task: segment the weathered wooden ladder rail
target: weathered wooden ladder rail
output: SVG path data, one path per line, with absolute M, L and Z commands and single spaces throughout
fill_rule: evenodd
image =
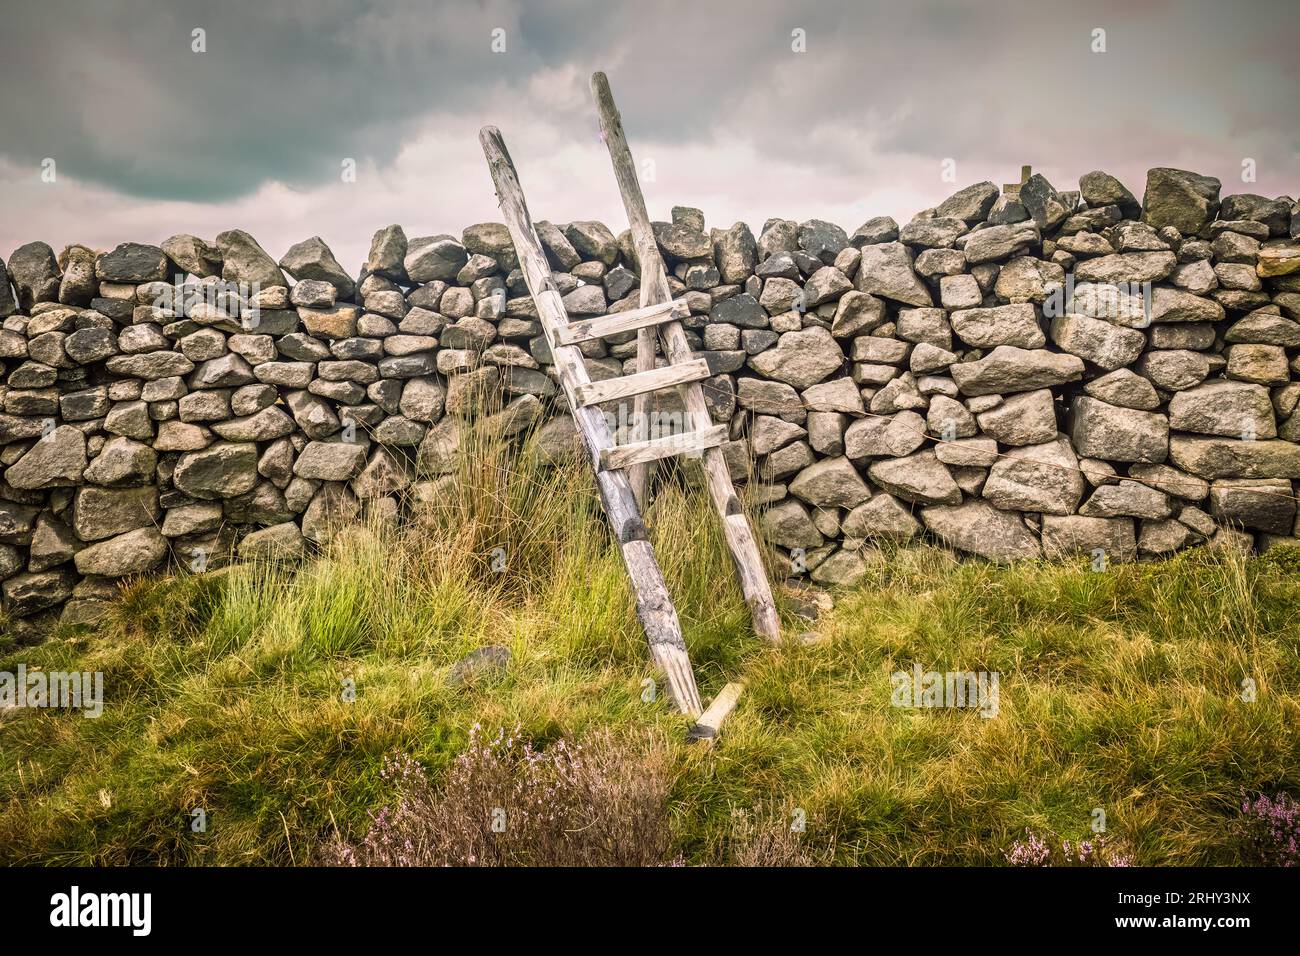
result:
M 713 425 L 700 382 L 708 376 L 707 364 L 693 354 L 680 320 L 690 314 L 684 303 L 673 301 L 620 118 L 604 73 L 595 73 L 591 81 L 602 128 L 629 221 L 640 274 L 640 308 L 571 324 L 531 219 L 515 169 L 501 135 L 495 127 L 485 127 L 479 132 L 502 212 L 579 433 L 594 470 L 605 512 L 621 549 L 652 658 L 665 675 L 670 696 L 679 711 L 698 719 L 703 709 L 678 618 L 641 515 L 648 493 L 648 463 L 688 452 L 700 454 L 709 494 L 718 514 L 758 636 L 774 642 L 780 639 L 779 623 L 757 540 L 740 504 L 721 447 L 728 437 L 726 425 Z M 577 343 L 635 330 L 637 334 L 637 372 L 628 376 L 593 383 Z M 679 389 L 690 431 L 652 439 L 648 435 L 650 393 L 670 387 Z M 634 398 L 633 441 L 617 446 L 599 404 L 628 397 Z M 739 685 L 729 685 L 711 709 L 710 739 L 739 694 Z M 656 332 L 668 364 L 655 368 Z

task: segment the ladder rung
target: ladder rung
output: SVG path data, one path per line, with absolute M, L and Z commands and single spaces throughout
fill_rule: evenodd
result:
M 707 360 L 696 359 L 685 363 L 669 365 L 626 376 L 582 384 L 574 387 L 574 399 L 581 406 L 586 407 L 633 396 L 669 387 L 702 380 L 710 376 Z
M 728 440 L 728 427 L 720 423 L 700 431 L 686 432 L 609 448 L 602 450 L 600 456 L 602 467 L 608 471 L 686 453 L 700 451 L 723 444 Z
M 636 330 L 670 321 L 688 318 L 691 312 L 684 301 L 677 300 L 575 322 L 558 328 L 556 332 L 557 345 L 572 345 L 591 340 L 602 339 L 615 334 Z

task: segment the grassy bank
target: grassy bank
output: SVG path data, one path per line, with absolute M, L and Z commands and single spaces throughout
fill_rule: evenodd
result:
M 994 567 L 925 547 L 873 556 L 868 576 L 815 625 L 821 640 L 767 648 L 748 635 L 748 618 L 703 495 L 677 484 L 664 487 L 650 519 L 706 699 L 728 681 L 743 677 L 749 688 L 712 752 L 682 743 L 685 720 L 671 713 L 662 694 L 643 700 L 650 670 L 621 567 L 583 469 L 512 465 L 491 451 L 468 459 L 433 507 L 405 529 L 355 528 L 299 568 L 250 566 L 131 583 L 104 623 L 33 647 L 0 650 L 0 666 L 104 672 L 106 704 L 100 719 L 42 710 L 0 715 L 0 840 L 9 863 L 302 864 L 333 838 L 361 836 L 373 812 L 393 801 L 392 784 L 380 774 L 386 754 L 409 753 L 437 785 L 468 745 L 472 726 L 513 728 L 540 747 L 608 730 L 617 738 L 651 742 L 667 776 L 663 811 L 673 857 L 689 862 L 746 862 L 736 851 L 736 831 L 806 820 L 799 842 L 809 860 L 865 864 L 997 864 L 1025 829 L 1071 839 L 1086 835 L 1097 808 L 1105 812 L 1108 837 L 1141 864 L 1226 864 L 1245 860 L 1234 829 L 1243 791 L 1300 791 L 1300 577 L 1283 555 L 1254 559 L 1199 550 L 1162 562 L 1091 571 L 1086 564 Z M 891 707 L 891 672 L 925 669 L 999 672 L 999 712 Z M 508 666 L 468 681 L 448 681 L 457 660 L 487 643 L 511 649 Z M 782 603 L 790 635 L 808 628 Z M 207 813 L 206 833 L 190 829 L 196 807 Z M 1255 700 L 1241 699 L 1245 678 L 1255 681 Z

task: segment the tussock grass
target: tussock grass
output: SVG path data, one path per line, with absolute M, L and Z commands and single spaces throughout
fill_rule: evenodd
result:
M 710 507 L 687 467 L 659 493 L 649 521 L 706 697 L 740 677 L 749 687 L 712 752 L 683 744 L 684 719 L 670 712 L 664 694 L 643 702 L 643 682 L 652 674 L 618 554 L 610 543 L 589 476 L 580 464 L 552 469 L 482 437 L 410 525 L 350 527 L 299 568 L 264 564 L 130 582 L 106 622 L 0 656 L 0 670 L 33 667 L 104 671 L 106 704 L 100 719 L 47 711 L 0 714 L 0 840 L 10 862 L 99 864 L 304 863 L 336 836 L 356 837 L 393 794 L 380 775 L 386 754 L 408 752 L 438 781 L 466 747 L 473 726 L 514 728 L 539 746 L 592 733 L 659 740 L 671 768 L 670 817 L 677 851 L 686 862 L 761 861 L 791 841 L 784 828 L 755 841 L 754 828 L 803 816 L 807 829 L 798 839 L 810 860 L 865 864 L 995 864 L 1026 828 L 1070 838 L 1088 834 L 1093 808 L 1105 810 L 1109 837 L 1130 849 L 1139 864 L 1235 863 L 1242 857 L 1232 831 L 1242 790 L 1300 791 L 1300 636 L 1298 563 L 1284 551 L 1259 560 L 1200 549 L 1163 562 L 1090 570 L 1086 564 L 995 567 L 924 547 L 875 554 L 866 578 L 815 626 L 824 640 L 768 648 L 753 638 Z M 976 711 L 892 708 L 890 674 L 917 663 L 929 670 L 988 670 L 1001 674 L 999 717 L 984 720 Z M 459 688 L 446 680 L 456 660 L 489 643 L 510 648 L 510 666 Z M 189 829 L 195 807 L 207 812 L 207 833 Z M 1255 681 L 1257 700 L 1240 699 L 1244 678 Z

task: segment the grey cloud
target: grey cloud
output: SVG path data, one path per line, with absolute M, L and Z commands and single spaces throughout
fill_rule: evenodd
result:
M 1086 168 L 1121 155 L 1137 169 L 1208 149 L 1226 163 L 1235 150 L 1295 179 L 1300 131 L 1292 42 L 1278 40 L 1300 34 L 1300 6 L 1289 0 L 1229 4 L 1206 0 L 1176 4 L 1041 2 L 958 3 L 643 0 L 628 2 L 298 0 L 77 3 L 43 0 L 5 14 L 0 56 L 9 77 L 0 101 L 1 154 L 26 165 L 52 155 L 66 174 L 137 197 L 213 201 L 249 194 L 273 179 L 301 189 L 337 180 L 345 156 L 386 166 L 431 113 L 495 121 L 484 109 L 505 91 L 570 138 L 592 133 L 590 109 L 538 102 L 529 84 L 557 67 L 608 68 L 631 133 L 642 141 L 709 144 L 727 136 L 751 139 L 762 157 L 843 174 L 859 168 L 863 141 L 877 157 L 954 157 L 966 164 L 1014 168 L 1022 162 L 1049 164 L 1065 151 Z M 1107 29 L 1108 53 L 1092 54 L 1087 47 L 1093 27 Z M 507 55 L 488 51 L 493 27 L 507 30 Z M 190 30 L 207 29 L 208 53 L 190 52 Z M 791 53 L 791 29 L 807 32 L 807 53 Z

